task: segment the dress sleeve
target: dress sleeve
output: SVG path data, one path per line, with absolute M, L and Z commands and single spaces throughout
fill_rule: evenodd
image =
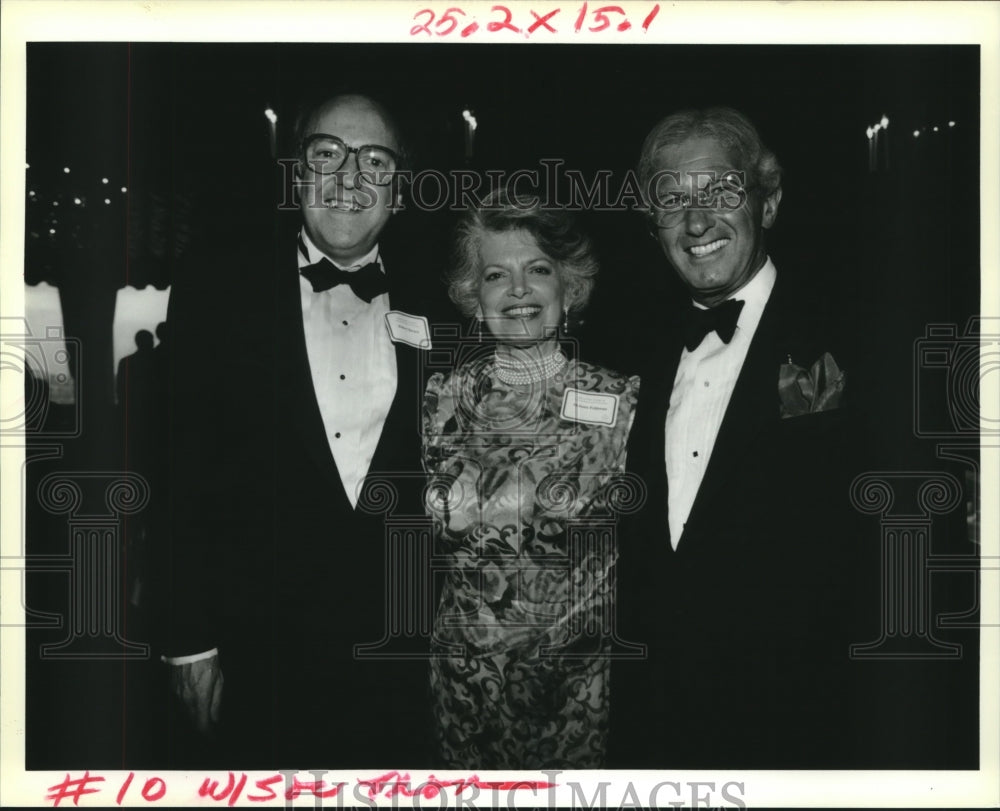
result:
M 628 502 L 633 488 L 625 481 L 629 474 L 625 472 L 628 438 L 634 419 L 640 381 L 638 376 L 625 377 L 616 373 L 602 370 L 603 384 L 601 388 L 605 391 L 619 395 L 617 416 L 614 426 L 604 430 L 602 441 L 595 447 L 594 468 L 600 482 L 594 504 L 598 512 L 611 507 L 616 510 L 621 506 L 617 503 L 623 498 Z

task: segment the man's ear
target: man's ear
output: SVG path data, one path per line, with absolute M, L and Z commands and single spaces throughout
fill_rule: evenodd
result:
M 392 204 L 390 206 L 391 213 L 395 214 L 404 209 L 404 202 L 407 185 L 406 181 L 407 177 L 405 172 L 401 174 L 397 173 L 391 181 Z
M 770 229 L 776 220 L 778 209 L 782 195 L 782 190 L 780 186 L 770 195 L 763 201 L 761 225 L 763 229 Z

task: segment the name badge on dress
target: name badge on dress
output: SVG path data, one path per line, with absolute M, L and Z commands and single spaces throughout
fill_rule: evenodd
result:
M 401 311 L 389 311 L 384 317 L 391 341 L 395 343 L 404 343 L 420 349 L 430 349 L 432 346 L 429 331 L 429 324 L 426 317 L 407 314 Z
M 616 422 L 619 399 L 618 395 L 596 392 L 588 392 L 567 388 L 564 393 L 560 417 L 565 420 L 591 424 L 613 426 Z

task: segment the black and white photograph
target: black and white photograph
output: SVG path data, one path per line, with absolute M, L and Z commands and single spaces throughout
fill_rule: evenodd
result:
M 5 3 L 2 9 L 2 543 L 1 804 L 39 807 L 324 805 L 518 807 L 995 807 L 1000 804 L 998 469 L 1000 465 L 1000 296 L 998 290 L 1000 3 L 483 3 Z

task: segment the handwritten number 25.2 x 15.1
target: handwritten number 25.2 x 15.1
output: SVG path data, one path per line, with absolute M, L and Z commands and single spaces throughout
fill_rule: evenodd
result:
M 480 30 L 480 23 L 460 8 L 450 7 L 438 16 L 432 9 L 423 9 L 414 14 L 413 21 L 420 23 L 411 27 L 410 34 L 445 37 L 457 31 L 463 39 Z M 541 30 L 558 34 L 562 9 L 558 8 L 542 13 L 530 10 L 531 19 L 517 19 L 517 25 L 509 8 L 495 4 L 491 9 L 491 18 L 484 26 L 488 32 L 508 31 L 529 36 Z M 590 9 L 585 1 L 577 11 L 572 29 L 576 34 L 582 31 L 601 32 L 613 27 L 618 32 L 628 31 L 633 26 L 620 6 L 609 5 Z M 646 32 L 660 10 L 660 4 L 655 4 L 647 14 L 640 25 Z

